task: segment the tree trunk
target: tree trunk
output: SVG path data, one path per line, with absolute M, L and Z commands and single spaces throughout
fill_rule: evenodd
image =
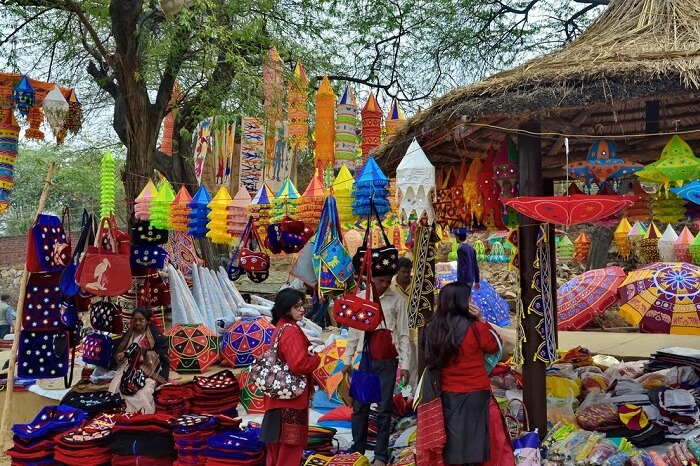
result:
M 613 233 L 608 227 L 597 226 L 590 235 L 591 245 L 587 261 L 586 270 L 592 270 L 606 267 L 609 260 L 609 252 L 613 239 Z

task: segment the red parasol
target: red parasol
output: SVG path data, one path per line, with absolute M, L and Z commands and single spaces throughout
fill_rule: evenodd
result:
M 619 196 L 593 195 L 576 194 L 567 196 L 528 197 L 500 198 L 503 203 L 513 208 L 520 213 L 534 219 L 544 222 L 569 226 L 592 221 L 607 217 L 619 211 L 632 204 L 636 198 L 628 195 Z
M 585 327 L 606 309 L 617 301 L 617 289 L 627 276 L 621 267 L 614 266 L 601 269 L 591 270 L 575 277 L 560 287 L 557 291 L 558 330 L 578 330 Z
M 240 403 L 245 409 L 247 414 L 260 414 L 265 413 L 264 402 L 264 395 L 254 383 L 250 376 L 250 369 L 249 367 L 242 370 L 238 375 L 239 386 L 241 387 L 241 398 Z

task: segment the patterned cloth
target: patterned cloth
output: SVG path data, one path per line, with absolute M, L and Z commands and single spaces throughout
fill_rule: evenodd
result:
M 433 227 L 419 225 L 417 229 L 413 250 L 414 261 L 413 266 L 412 281 L 409 293 L 408 305 L 409 321 L 409 328 L 424 327 L 432 313 L 435 295 L 435 259 L 437 252 L 435 245 L 439 240 Z

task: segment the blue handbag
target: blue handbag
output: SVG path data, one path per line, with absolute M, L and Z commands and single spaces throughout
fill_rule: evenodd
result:
M 88 364 L 93 364 L 104 368 L 108 368 L 111 362 L 113 347 L 113 341 L 108 335 L 97 333 L 91 333 L 83 340 L 83 361 Z
M 381 384 L 380 376 L 372 372 L 372 361 L 369 349 L 369 340 L 365 338 L 363 351 L 359 370 L 353 372 L 351 376 L 349 393 L 353 400 L 364 403 L 378 403 L 382 401 Z
M 75 277 L 80 259 L 87 246 L 94 242 L 95 232 L 94 216 L 85 210 L 83 212 L 81 234 L 75 248 L 71 259 L 63 270 L 60 277 L 59 284 L 60 289 L 63 295 L 68 296 L 75 296 L 81 291 Z M 68 217 L 68 227 L 70 231 L 70 217 Z
M 151 245 L 142 245 L 132 244 L 130 251 L 130 260 L 132 270 L 139 269 L 161 269 L 164 267 L 167 253 L 163 247 Z

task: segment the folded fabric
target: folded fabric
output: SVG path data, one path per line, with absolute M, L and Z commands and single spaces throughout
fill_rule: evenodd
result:
M 49 436 L 51 434 L 76 427 L 82 423 L 87 416 L 86 412 L 72 407 L 63 405 L 59 406 L 44 406 L 32 422 L 28 424 L 15 424 L 12 428 L 12 432 L 19 437 L 26 439 L 36 439 Z
M 150 433 L 149 435 L 144 435 L 140 432 L 136 433 L 123 433 L 114 433 L 110 447 L 111 451 L 115 454 L 120 455 L 131 455 L 157 457 L 175 456 L 176 452 L 174 448 L 174 440 L 171 434 Z
M 111 466 L 132 466 L 136 465 L 141 466 L 170 466 L 174 464 L 175 458 L 174 456 L 170 457 L 153 457 L 133 455 L 113 455 L 111 458 Z

